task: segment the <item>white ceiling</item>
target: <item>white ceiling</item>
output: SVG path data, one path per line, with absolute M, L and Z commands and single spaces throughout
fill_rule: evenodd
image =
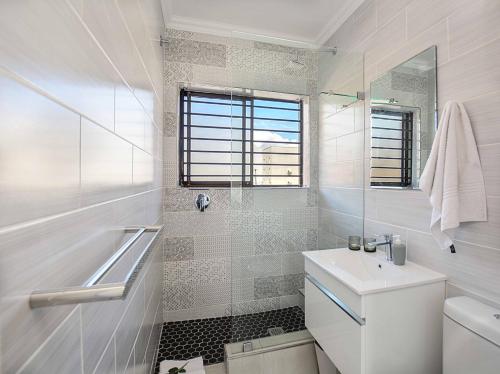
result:
M 359 6 L 365 0 L 161 0 L 167 27 L 191 31 L 209 33 L 219 35 L 237 35 L 243 38 L 272 41 L 273 38 L 284 39 L 280 41 L 282 44 L 318 46 L 322 45 Z

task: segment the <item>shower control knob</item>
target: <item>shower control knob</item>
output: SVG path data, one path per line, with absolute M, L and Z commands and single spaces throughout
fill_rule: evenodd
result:
M 200 212 L 204 212 L 208 207 L 210 203 L 210 198 L 207 194 L 203 193 L 199 193 L 195 201 L 195 205 Z

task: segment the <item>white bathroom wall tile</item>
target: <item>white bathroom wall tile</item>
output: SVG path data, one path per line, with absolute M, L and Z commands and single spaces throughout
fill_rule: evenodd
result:
M 129 292 L 125 300 L 106 301 L 97 303 L 82 304 L 82 349 L 84 360 L 84 373 L 92 373 L 103 351 L 114 333 L 117 326 L 125 311 L 131 308 L 131 303 L 135 302 L 141 303 L 144 310 L 144 281 L 142 280 L 146 273 L 149 272 L 153 257 L 151 253 L 142 269 L 137 276 L 136 280 Z M 103 278 L 102 283 L 110 283 L 123 281 L 137 259 L 138 255 L 144 248 L 149 239 L 141 240 L 125 255 L 120 260 L 107 275 Z M 138 297 L 137 292 L 143 294 L 142 299 Z
M 354 110 L 351 106 L 349 108 L 341 110 L 323 119 L 319 132 L 321 141 L 344 135 L 354 132 L 355 125 L 354 116 Z
M 81 352 L 80 311 L 77 307 L 62 324 L 61 323 L 51 336 L 40 348 L 37 352 L 19 372 L 28 374 L 31 373 L 74 373 L 82 371 Z
M 339 211 L 348 214 L 359 216 L 363 216 L 363 190 L 351 188 L 347 189 L 343 188 L 328 188 L 326 187 L 321 189 L 320 194 L 320 205 L 325 208 Z
M 438 76 L 438 100 L 440 107 L 448 100 L 456 100 L 463 101 L 474 97 L 493 93 L 498 91 L 500 78 L 500 66 L 495 63 L 500 57 L 500 38 L 467 54 L 456 58 L 441 66 Z
M 410 3 L 406 9 L 407 19 L 407 34 L 409 39 L 427 29 L 437 22 L 453 13 L 455 10 L 463 8 L 467 2 L 463 0 L 444 0 L 437 2 L 430 0 L 423 0 L 419 1 L 414 1 Z
M 485 0 L 480 1 L 468 2 L 462 7 L 449 16 L 449 24 L 450 56 L 452 58 L 471 51 L 480 46 L 499 38 L 500 32 L 500 27 L 498 21 L 500 14 L 500 2 Z M 471 20 L 477 20 L 480 22 L 471 22 Z
M 358 160 L 363 158 L 364 144 L 364 131 L 358 131 L 337 138 L 337 150 L 336 159 L 339 161 L 343 161 Z
M 383 73 L 405 61 L 417 54 L 434 45 L 437 47 L 437 62 L 439 66 L 447 62 L 449 58 L 449 48 L 447 28 L 447 21 L 444 19 L 411 39 L 407 40 L 405 44 L 383 59 L 378 62 L 377 67 L 379 73 Z M 366 79 L 367 84 L 374 79 Z M 370 114 L 368 110 L 366 114 Z M 366 67 L 371 67 L 372 65 Z
M 28 301 L 31 292 L 38 289 L 48 289 L 80 285 L 107 259 L 116 248 L 116 233 L 114 229 L 112 210 L 109 206 L 105 205 L 16 230 L 0 234 L 0 263 L 2 278 L 0 285 L 0 301 L 2 312 L 1 336 L 3 342 L 10 342 L 1 346 L 3 361 L 2 371 L 8 372 L 16 370 L 43 342 L 69 312 L 74 309 L 74 306 L 62 306 L 55 308 L 30 309 Z
M 154 179 L 154 160 L 151 155 L 136 147 L 133 147 L 133 173 L 132 177 L 134 189 L 139 190 L 151 189 Z
M 118 2 L 119 13 L 125 22 L 145 67 L 155 88 L 156 93 L 161 101 L 162 98 L 161 81 L 162 74 L 161 73 L 163 61 L 162 55 L 163 49 L 158 41 L 159 37 L 159 33 L 151 33 L 159 27 L 149 28 L 151 16 L 154 12 L 146 6 L 148 2 L 133 0 Z M 158 24 L 158 14 L 156 14 L 155 24 Z M 158 4 L 155 5 L 156 11 L 158 11 Z
M 78 10 L 82 20 L 99 43 L 120 73 L 135 92 L 144 101 L 143 106 L 150 107 L 154 92 L 150 80 L 137 49 L 128 33 L 126 24 L 122 18 L 118 15 L 119 10 L 116 2 L 104 2 L 93 0 L 86 0 L 81 2 L 81 6 Z M 153 114 L 149 113 L 152 118 Z M 120 43 L 116 42 L 120 39 Z
M 395 235 L 399 235 L 401 240 L 406 243 L 407 237 L 407 228 L 405 227 L 387 224 L 387 223 L 365 219 L 364 224 L 364 237 L 369 238 L 374 238 L 380 241 L 382 238 L 377 236 L 383 235 L 389 233 Z M 383 250 L 384 248 L 382 247 L 379 249 Z
M 397 225 L 403 223 L 407 227 L 427 232 L 429 231 L 431 216 L 431 207 L 428 198 L 420 191 L 400 191 L 378 190 L 376 194 L 377 217 L 379 221 L 386 222 L 390 224 Z
M 253 193 L 253 197 L 254 209 L 265 211 L 290 208 L 299 208 L 307 205 L 307 189 L 299 188 L 280 188 L 278 189 L 256 189 Z
M 454 284 L 476 292 L 493 301 L 500 302 L 500 292 L 490 285 L 500 283 L 500 274 L 497 269 L 500 265 L 500 250 L 478 246 L 459 241 L 455 241 L 456 253 L 454 254 L 447 250 L 441 250 L 436 243 L 431 235 L 408 230 L 408 259 L 411 260 L 447 275 L 450 282 Z
M 127 88 L 115 90 L 115 132 L 129 141 L 141 149 L 145 149 L 145 128 L 146 124 L 149 120 L 143 108 L 131 91 Z
M 377 25 L 382 26 L 394 17 L 413 0 L 400 0 L 396 1 L 390 0 L 376 0 L 377 18 Z
M 362 217 L 349 215 L 335 211 L 327 211 L 331 213 L 333 223 L 332 226 L 333 233 L 337 236 L 347 240 L 348 236 L 357 235 L 362 237 L 363 227 L 363 221 Z
M 478 97 L 464 102 L 468 114 L 470 118 L 473 129 L 476 142 L 478 145 L 482 145 L 500 143 L 500 126 L 498 119 L 500 116 L 500 95 L 494 94 L 489 94 L 487 95 Z
M 388 23 L 378 28 L 376 33 L 371 37 L 379 42 L 366 50 L 365 58 L 365 62 L 368 66 L 376 63 L 388 54 L 402 46 L 406 39 L 406 15 L 404 10 L 402 10 L 394 16 Z
M 117 137 L 112 133 L 93 123 L 87 120 L 82 118 L 81 141 L 81 166 L 82 202 L 86 205 L 118 197 L 123 196 L 130 191 L 132 184 L 132 145 Z
M 115 340 L 116 338 L 116 364 L 117 372 L 122 372 L 126 367 L 129 356 L 132 355 L 132 360 L 134 360 L 134 352 L 133 354 L 134 343 L 139 332 L 140 325 L 143 319 L 145 311 L 144 304 L 144 283 L 139 284 L 135 293 L 131 297 L 130 304 L 121 321 L 116 331 Z
M 0 178 L 0 204 L 2 208 L 0 219 L 0 227 L 71 210 L 79 207 L 80 166 L 79 162 L 80 146 L 79 142 L 80 126 L 79 116 L 21 84 L 0 70 L 0 115 L 2 119 L 2 135 L 0 139 L 0 146 L 2 153 L 0 160 L 0 168 L 2 172 Z
M 500 158 L 500 142 L 499 144 L 487 145 L 479 147 L 479 152 L 485 185 L 487 195 L 492 196 L 500 197 L 500 169 L 498 166 L 498 161 Z
M 8 10 L 1 11 L 0 22 L 3 47 L 0 56 L 4 66 L 32 82 L 64 103 L 110 129 L 114 128 L 114 101 L 115 89 L 123 84 L 109 62 L 87 32 L 76 15 L 64 0 L 52 0 L 32 3 L 20 2 L 9 4 Z M 31 37 L 35 33 L 38 38 Z
M 108 345 L 105 350 L 94 372 L 96 374 L 100 373 L 105 374 L 116 374 L 115 367 L 115 343 L 113 338 Z
M 466 242 L 474 243 L 479 245 L 488 246 L 494 248 L 498 248 L 500 241 L 500 230 L 498 229 L 500 226 L 500 196 L 498 197 L 487 197 L 487 204 L 488 210 L 487 212 L 488 218 L 487 222 L 478 222 L 462 223 L 459 229 L 456 230 L 456 239 L 462 240 Z

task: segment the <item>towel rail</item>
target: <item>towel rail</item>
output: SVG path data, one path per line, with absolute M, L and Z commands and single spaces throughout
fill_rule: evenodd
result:
M 122 245 L 91 277 L 80 286 L 46 290 L 37 290 L 32 292 L 30 296 L 29 303 L 31 308 L 37 308 L 47 306 L 73 304 L 111 300 L 124 299 L 127 295 L 152 248 L 153 243 L 158 236 L 163 226 L 147 226 L 145 227 L 136 227 L 126 228 L 124 232 L 135 232 L 135 234 Z M 148 242 L 143 251 L 141 252 L 122 282 L 118 282 L 102 284 L 98 283 L 128 251 L 139 239 L 145 232 L 156 232 Z

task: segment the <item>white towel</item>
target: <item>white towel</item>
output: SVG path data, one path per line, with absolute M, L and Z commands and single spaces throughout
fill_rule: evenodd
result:
M 452 246 L 453 229 L 457 228 L 461 222 L 476 221 L 487 221 L 486 197 L 483 176 L 478 152 L 470 121 L 462 103 L 450 102 L 445 104 L 429 158 L 420 179 L 420 187 L 429 197 L 432 208 L 431 232 L 443 250 Z
M 202 357 L 197 357 L 192 359 L 189 359 L 189 363 L 185 366 L 186 374 L 206 374 L 203 365 L 203 361 Z M 180 361 L 172 360 L 165 360 L 160 362 L 160 367 L 159 374 L 168 374 L 169 369 L 176 367 L 180 368 L 181 366 L 185 364 L 187 360 Z

